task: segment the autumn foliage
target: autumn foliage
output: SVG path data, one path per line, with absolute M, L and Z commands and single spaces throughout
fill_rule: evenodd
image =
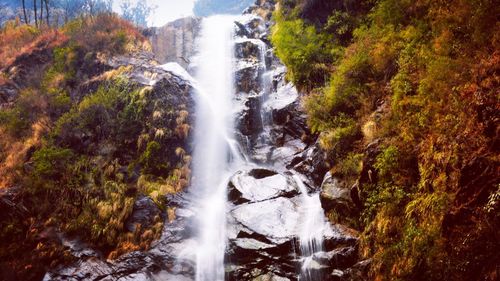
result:
M 275 18 L 272 40 L 280 57 L 289 67 L 289 77 L 308 94 L 304 99 L 311 129 L 320 135 L 319 142 L 329 157 L 334 175 L 352 184 L 359 195 L 361 216 L 356 226 L 364 231 L 361 244 L 362 256 L 373 259 L 371 275 L 376 280 L 495 280 L 498 276 L 498 217 L 500 192 L 498 182 L 500 174 L 499 129 L 499 63 L 500 29 L 498 4 L 490 0 L 417 1 L 394 0 L 360 1 L 283 0 Z

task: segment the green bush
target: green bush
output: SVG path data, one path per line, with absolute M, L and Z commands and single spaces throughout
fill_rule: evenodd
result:
M 378 173 L 382 177 L 386 177 L 390 176 L 390 173 L 398 169 L 399 165 L 398 158 L 399 160 L 399 149 L 395 146 L 391 145 L 383 150 L 377 157 L 374 166 Z
M 141 164 L 143 172 L 147 174 L 152 174 L 159 175 L 169 169 L 167 160 L 166 162 L 162 151 L 163 149 L 159 143 L 155 141 L 150 141 L 147 145 L 145 150 L 142 154 L 139 159 L 139 163 Z
M 34 165 L 34 175 L 42 179 L 58 181 L 62 179 L 67 173 L 66 173 L 70 163 L 74 160 L 75 154 L 69 149 L 65 149 L 54 147 L 45 147 L 35 152 L 32 158 Z
M 344 159 L 340 160 L 338 164 L 337 165 L 339 168 L 339 172 L 344 176 L 350 178 L 357 177 L 361 173 L 362 167 L 362 162 L 364 155 L 361 153 L 349 153 Z
M 318 33 L 314 26 L 308 26 L 300 19 L 287 20 L 284 15 L 278 11 L 273 15 L 277 23 L 273 28 L 271 40 L 276 49 L 276 55 L 289 67 L 288 78 L 295 83 L 298 87 L 306 89 L 311 89 L 319 84 L 326 82 L 328 74 L 328 64 L 333 60 L 333 56 L 328 46 L 331 38 L 326 34 Z
M 339 125 L 333 128 L 328 130 L 321 133 L 319 139 L 321 147 L 329 152 L 331 159 L 340 159 L 344 157 L 350 150 L 353 146 L 355 141 L 361 137 L 361 133 L 359 125 L 352 119 L 347 118 L 342 120 Z
M 23 136 L 25 132 L 29 129 L 31 124 L 30 119 L 27 112 L 21 109 L 17 108 L 12 109 L 0 110 L 0 126 L 4 128 L 8 134 L 16 138 L 19 138 Z
M 403 0 L 357 1 L 336 1 L 326 23 L 320 11 L 309 10 L 306 16 L 299 10 L 303 8 L 315 9 L 317 1 L 280 0 L 281 11 L 275 14 L 276 25 L 273 30 L 273 42 L 277 53 L 291 71 L 290 78 L 307 93 L 304 102 L 311 131 L 319 133 L 321 147 L 331 156 L 328 160 L 336 172 L 356 176 L 359 155 L 367 151 L 366 169 L 376 169 L 376 175 L 365 182 L 365 174 L 358 178 L 365 209 L 362 216 L 364 231 L 362 249 L 366 257 L 373 257 L 373 279 L 380 280 L 456 280 L 476 278 L 478 272 L 493 272 L 487 260 L 493 256 L 482 252 L 471 254 L 477 248 L 446 237 L 442 227 L 444 214 L 457 211 L 465 205 L 453 196 L 463 190 L 464 168 L 484 155 L 496 155 L 494 131 L 494 114 L 496 89 L 498 57 L 496 50 L 499 40 L 496 3 L 488 0 L 418 1 Z M 466 229 L 473 225 L 478 227 L 466 235 L 480 237 L 489 234 L 479 216 L 456 224 Z M 373 121 L 375 131 L 370 138 L 357 135 L 358 127 Z M 467 209 L 479 214 L 483 203 L 468 202 Z M 315 65 L 324 66 L 318 71 L 325 79 L 315 79 Z M 374 147 L 382 149 L 376 159 L 371 158 Z M 452 277 L 445 274 L 452 268 L 456 271 Z M 482 262 L 470 262 L 471 255 Z M 458 261 L 461 266 L 449 265 Z M 456 231 L 463 231 L 457 226 Z

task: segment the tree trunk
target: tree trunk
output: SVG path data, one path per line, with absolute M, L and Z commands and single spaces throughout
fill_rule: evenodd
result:
M 25 24 L 29 24 L 27 16 L 25 4 L 25 0 L 22 0 L 23 13 L 24 17 Z
M 50 27 L 49 18 L 50 20 L 49 7 L 49 0 L 44 0 L 45 4 L 46 12 L 46 22 L 48 27 Z
M 41 28 L 43 24 L 43 11 L 44 9 L 43 4 L 43 0 L 40 0 L 40 17 L 39 19 L 40 25 Z
M 37 9 L 37 0 L 33 0 L 34 9 L 35 25 L 38 29 L 38 24 Z

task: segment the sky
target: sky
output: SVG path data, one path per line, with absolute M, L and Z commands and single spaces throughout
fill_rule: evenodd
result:
M 149 22 L 149 26 L 161 26 L 176 19 L 183 17 L 192 15 L 192 12 L 195 0 L 147 0 L 148 4 L 152 4 L 157 6 L 157 8 L 154 12 L 154 14 L 150 17 Z M 113 3 L 113 11 L 120 13 L 120 7 L 121 0 L 114 0 Z

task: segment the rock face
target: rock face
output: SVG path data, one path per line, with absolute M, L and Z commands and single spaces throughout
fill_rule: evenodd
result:
M 177 208 L 175 213 L 176 219 L 171 222 L 166 222 L 164 228 L 161 238 L 152 244 L 150 250 L 146 252 L 141 252 L 137 251 L 126 254 L 113 261 L 106 261 L 97 254 L 87 255 L 71 266 L 66 267 L 62 267 L 52 272 L 46 274 L 43 280 L 148 280 L 194 280 L 195 265 L 193 257 L 188 253 L 183 253 L 183 250 L 189 248 L 192 243 L 192 239 L 189 227 L 192 223 L 193 212 L 183 208 Z M 183 193 L 170 198 L 168 206 L 172 207 L 177 206 L 187 206 L 188 204 Z M 89 249 L 78 249 L 73 255 L 78 256 Z
M 227 274 L 227 280 L 297 280 L 298 273 L 303 261 L 299 256 L 300 250 L 298 241 L 304 221 L 304 200 L 294 179 L 289 175 L 270 170 L 260 168 L 236 172 L 231 179 L 228 188 L 231 207 L 228 216 L 228 225 Z M 326 276 L 334 269 L 339 270 L 346 269 L 357 261 L 356 238 L 348 232 L 341 228 L 330 225 L 324 229 L 322 234 L 325 246 L 326 252 L 319 252 L 311 257 L 311 263 Z
M 323 182 L 321 186 L 321 191 L 320 195 L 321 203 L 325 211 L 335 210 L 338 215 L 345 216 L 350 216 L 355 212 L 356 208 L 351 195 L 351 188 L 347 186 L 337 178 L 333 177 L 329 171 L 325 176 Z
M 235 135 L 245 154 L 252 162 L 234 173 L 228 180 L 227 197 L 227 244 L 225 256 L 226 280 L 297 281 L 305 268 L 313 276 L 326 280 L 363 280 L 368 262 L 358 263 L 357 233 L 340 225 L 331 225 L 322 215 L 317 236 L 322 240 L 322 250 L 305 255 L 300 241 L 310 215 L 308 202 L 314 196 L 319 208 L 319 189 L 322 182 L 324 190 L 320 197 L 325 207 L 341 204 L 348 209 L 352 206 L 348 190 L 338 185 L 334 178 L 327 176 L 323 181 L 323 176 L 328 169 L 324 164 L 324 156 L 315 142 L 309 131 L 296 88 L 285 80 L 286 69 L 274 55 L 268 41 L 269 25 L 259 14 L 268 17 L 274 7 L 274 2 L 262 0 L 247 10 L 247 16 L 235 23 L 236 39 L 235 54 L 236 60 L 235 80 L 237 92 L 235 96 Z M 133 252 L 122 256 L 114 261 L 104 261 L 98 258 L 83 259 L 73 266 L 62 268 L 47 275 L 45 280 L 70 280 L 96 280 L 194 280 L 196 267 L 194 230 L 190 228 L 195 224 L 194 210 L 190 209 L 189 193 L 166 197 L 170 209 L 175 207 L 175 219 L 165 224 L 162 236 L 147 252 Z M 136 222 L 147 223 L 150 217 L 158 214 L 144 197 L 137 205 L 127 228 Z M 144 75 L 138 70 L 133 79 L 167 88 L 176 85 L 158 80 L 155 75 Z M 188 82 L 170 73 L 180 84 Z M 115 65 L 127 64 L 118 59 Z
M 175 220 L 165 223 L 161 238 L 152 244 L 150 250 L 143 252 L 137 251 L 126 254 L 113 261 L 108 261 L 97 252 L 87 247 L 72 249 L 72 255 L 79 259 L 76 263 L 57 269 L 46 274 L 44 280 L 117 280 L 121 278 L 128 280 L 156 280 L 157 275 L 168 276 L 173 280 L 194 280 L 194 260 L 187 252 L 185 256 L 180 253 L 192 242 L 191 226 L 192 212 L 184 208 L 189 205 L 183 194 L 167 198 L 167 207 L 175 211 Z M 185 109 L 189 114 L 187 123 L 192 124 L 194 116 L 193 112 L 194 106 L 192 96 L 192 88 L 190 82 L 184 78 L 183 73 L 167 70 L 156 63 L 150 54 L 145 53 L 132 56 L 118 56 L 110 59 L 105 63 L 111 68 L 118 68 L 125 65 L 130 70 L 124 74 L 132 84 L 142 88 L 146 85 L 148 98 L 153 102 L 144 104 L 143 110 L 151 113 L 172 108 Z M 133 232 L 138 225 L 147 226 L 153 224 L 157 216 L 166 217 L 165 213 L 148 197 L 141 197 L 135 202 L 132 214 L 125 223 L 124 228 Z M 176 119 L 167 118 L 171 111 L 162 113 L 163 118 L 152 118 L 143 121 L 156 128 L 175 128 Z M 179 146 L 189 152 L 189 143 L 184 140 L 165 137 L 158 141 L 168 142 L 168 147 L 174 150 Z M 93 85 L 89 85 L 73 93 L 73 98 L 78 99 L 85 96 Z M 96 77 L 93 82 L 98 86 L 101 77 Z M 175 157 L 175 151 L 171 151 L 170 156 Z M 172 159 L 165 158 L 165 164 Z M 75 139 L 81 142 L 80 137 Z
M 172 62 L 177 62 L 186 69 L 188 66 L 190 57 L 195 53 L 194 42 L 199 32 L 201 19 L 194 17 L 188 17 L 186 18 L 178 19 L 161 27 L 155 28 L 151 28 L 148 32 L 148 36 L 151 42 L 156 59 L 161 63 Z
M 139 224 L 141 227 L 147 227 L 151 226 L 154 222 L 154 218 L 161 215 L 161 211 L 151 198 L 144 196 L 135 201 L 134 206 L 132 213 L 126 222 L 125 226 L 129 232 L 134 232 Z
M 298 190 L 293 181 L 289 178 L 274 171 L 263 169 L 254 169 L 250 171 L 238 171 L 231 179 L 229 185 L 229 200 L 230 200 L 236 203 L 245 202 L 257 202 L 272 199 L 278 197 L 286 197 L 292 194 L 298 194 Z
M 269 32 L 269 27 L 264 19 L 251 13 L 251 8 L 245 18 L 236 24 L 236 37 L 235 55 L 237 59 L 237 64 L 235 76 L 237 93 L 236 101 L 239 106 L 236 111 L 236 121 L 238 129 L 237 135 L 247 153 L 255 162 L 275 165 L 282 171 L 286 170 L 286 166 L 305 149 L 310 145 L 309 140 L 301 139 L 305 135 L 309 135 L 305 117 L 300 106 L 299 95 L 295 87 L 291 84 L 286 82 L 285 77 L 286 69 L 274 55 L 267 39 Z

